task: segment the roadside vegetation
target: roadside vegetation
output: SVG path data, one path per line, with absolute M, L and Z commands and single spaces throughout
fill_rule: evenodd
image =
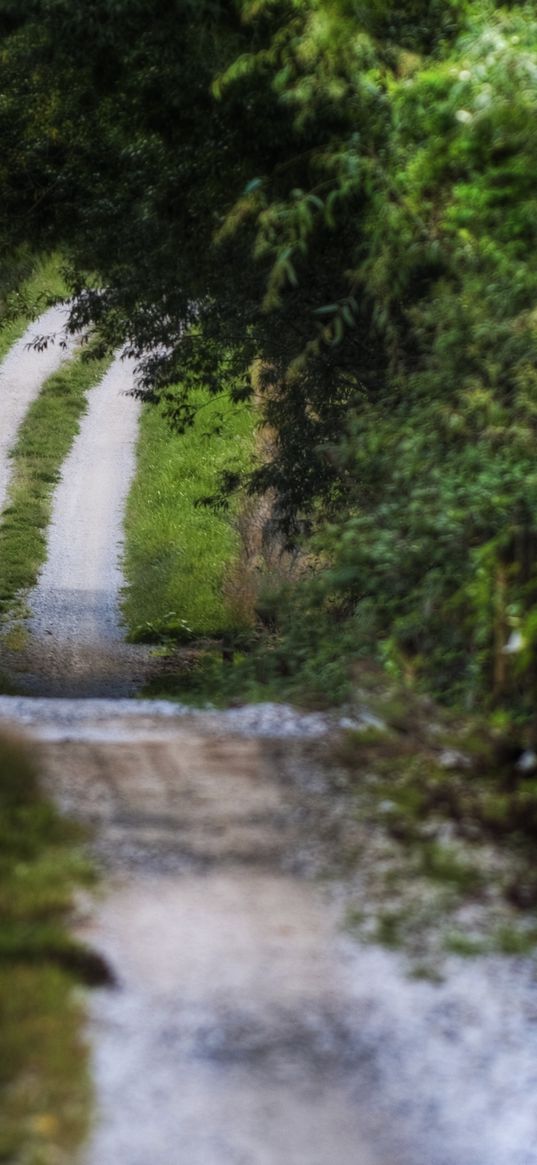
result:
M 0 1160 L 15 1165 L 52 1165 L 73 1160 L 75 1150 L 87 1128 L 90 1096 L 86 1051 L 82 1034 L 82 1008 L 75 989 L 81 979 L 96 981 L 102 972 L 89 953 L 76 945 L 65 929 L 76 885 L 88 885 L 93 876 L 82 851 L 82 839 L 77 828 L 65 821 L 43 796 L 39 788 L 35 761 L 23 743 L 4 735 L 0 739 L 0 1038 Z
M 153 406 L 160 403 L 176 432 L 188 426 L 199 385 L 218 396 L 223 351 L 233 371 L 233 402 L 252 394 L 274 438 L 266 460 L 250 466 L 239 485 L 272 497 L 283 539 L 312 535 L 307 551 L 320 565 L 312 585 L 302 577 L 289 606 L 286 588 L 267 629 L 279 637 L 282 679 L 306 691 L 314 674 L 310 649 L 329 659 L 336 700 L 356 659 L 373 657 L 403 682 L 459 709 L 503 711 L 531 735 L 535 707 L 537 491 L 535 471 L 535 148 L 537 26 L 533 4 L 472 1 L 352 4 L 345 0 L 244 0 L 230 7 L 185 0 L 179 9 L 98 1 L 39 0 L 29 9 L 10 8 L 3 20 L 2 191 L 0 234 L 8 252 L 48 240 L 66 251 L 77 323 L 93 323 L 104 346 L 127 344 L 140 356 L 142 389 Z M 222 492 L 238 486 L 233 473 L 223 476 Z M 99 98 L 89 110 L 88 87 Z
M 137 472 L 128 503 L 126 522 L 125 572 L 127 581 L 123 609 L 132 640 L 168 644 L 204 637 L 215 638 L 241 632 L 250 614 L 239 609 L 225 589 L 225 575 L 238 553 L 238 534 L 234 522 L 236 507 L 233 503 L 219 510 L 205 503 L 217 492 L 222 471 L 243 475 L 252 462 L 254 438 L 254 419 L 250 405 L 234 406 L 226 395 L 217 399 L 202 391 L 191 399 L 196 415 L 185 433 L 171 433 L 168 422 L 158 409 L 145 408 L 137 450 Z
M 21 426 L 13 453 L 13 473 L 7 502 L 0 526 L 0 625 L 10 626 L 4 641 L 15 648 L 22 631 L 14 624 L 26 614 L 26 592 L 35 582 L 46 555 L 46 537 L 53 489 L 59 478 L 62 463 L 78 430 L 80 419 L 85 410 L 87 392 L 104 374 L 107 361 L 90 359 L 88 353 L 84 351 L 46 380 L 38 398 L 32 403 Z
M 129 509 L 125 609 L 132 636 L 177 649 L 160 684 L 173 696 L 224 703 L 257 698 L 289 699 L 309 707 L 355 707 L 362 675 L 377 666 L 388 690 L 428 699 L 433 724 L 441 708 L 480 730 L 483 759 L 464 771 L 441 769 L 409 729 L 402 731 L 442 792 L 445 817 L 461 815 L 460 797 L 499 847 L 525 843 L 535 806 L 533 752 L 537 745 L 537 321 L 536 5 L 482 0 L 386 0 L 239 0 L 231 6 L 191 0 L 168 6 L 124 0 L 37 0 L 30 6 L 9 5 L 0 21 L 3 73 L 0 245 L 7 252 L 56 245 L 68 256 L 74 323 L 92 326 L 104 352 L 126 344 L 140 361 L 140 389 L 148 403 L 140 448 L 140 474 Z M 390 756 L 379 784 L 401 789 L 409 805 L 422 804 L 420 766 Z M 263 455 L 232 435 L 250 399 L 268 436 Z M 435 877 L 457 867 L 437 851 L 438 837 L 423 862 Z M 230 410 L 206 438 L 200 427 L 220 405 L 226 390 Z M 362 774 L 367 756 L 358 748 L 354 763 Z M 428 792 L 423 813 L 434 815 Z
M 356 877 L 355 894 L 350 895 L 349 922 L 364 939 L 405 950 L 417 970 L 440 972 L 446 953 L 465 957 L 482 953 L 527 954 L 537 946 L 537 880 L 533 858 L 537 833 L 537 757 L 531 752 L 520 753 L 516 737 L 494 728 L 484 717 L 460 716 L 387 681 L 381 669 L 368 667 L 356 675 L 354 703 L 348 726 L 329 750 L 335 798 L 344 794 L 347 802 L 343 833 L 347 828 L 350 840 L 340 846 L 342 860 Z M 360 724 L 362 710 L 375 720 Z
M 21 336 L 30 322 L 35 319 L 52 304 L 66 295 L 66 287 L 61 268 L 61 261 L 58 255 L 35 258 L 29 255 L 23 255 L 12 261 L 4 275 L 3 283 L 0 287 L 0 360 L 4 357 L 12 346 Z

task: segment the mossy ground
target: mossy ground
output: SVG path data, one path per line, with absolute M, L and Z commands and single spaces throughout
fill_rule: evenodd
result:
M 92 956 L 73 942 L 65 927 L 75 885 L 92 881 L 92 872 L 83 854 L 80 831 L 60 817 L 40 792 L 35 762 L 21 742 L 4 736 L 0 737 L 0 1067 L 0 1160 L 17 1165 L 70 1165 L 76 1148 L 87 1128 L 91 1092 L 82 1029 L 82 1010 L 75 988 L 82 972 L 92 978 Z

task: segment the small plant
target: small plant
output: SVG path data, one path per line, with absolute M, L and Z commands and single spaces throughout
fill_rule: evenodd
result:
M 466 891 L 476 891 L 482 884 L 482 876 L 479 870 L 453 848 L 437 843 L 429 843 L 422 846 L 420 852 L 420 863 L 422 871 L 426 876 L 436 881 L 444 883 Z
M 537 926 L 526 928 L 503 925 L 496 933 L 494 937 L 494 945 L 499 952 L 506 955 L 521 956 L 532 952 L 537 944 Z
M 489 945 L 485 940 L 471 937 L 461 933 L 453 933 L 445 939 L 444 945 L 447 952 L 465 958 L 472 958 L 484 954 L 490 949 Z

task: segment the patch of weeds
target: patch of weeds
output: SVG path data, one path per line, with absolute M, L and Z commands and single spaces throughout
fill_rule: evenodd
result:
M 34 967 L 22 962 L 11 962 L 8 967 L 0 963 L 0 1027 L 2 1046 L 0 1062 L 0 1160 L 15 1165 L 55 1165 L 60 1160 L 71 1160 L 87 1132 L 91 1095 L 85 1048 L 81 1034 L 83 1017 L 81 1005 L 76 999 L 71 976 L 52 964 Z
M 515 956 L 529 954 L 534 950 L 537 944 L 537 926 L 526 928 L 504 925 L 497 930 L 493 936 L 493 941 L 494 949 L 502 954 Z
M 385 729 L 373 725 L 369 725 L 363 728 L 354 728 L 346 729 L 340 746 L 343 754 L 345 746 L 351 756 L 355 756 L 357 751 L 362 751 L 380 745 L 382 748 L 386 743 L 387 737 L 387 733 Z
M 71 939 L 65 926 L 75 884 L 92 880 L 91 870 L 82 854 L 80 829 L 62 819 L 40 791 L 35 763 L 27 749 L 19 741 L 3 736 L 0 740 L 0 1039 L 0 1160 L 27 1165 L 54 1165 L 58 1160 L 70 1159 L 86 1131 L 91 1096 L 85 1048 L 81 1030 L 83 1017 L 73 989 L 80 975 L 87 980 L 86 968 L 93 965 L 94 957 Z
M 420 848 L 419 864 L 423 874 L 434 881 L 446 884 L 467 893 L 473 893 L 481 887 L 483 880 L 481 872 L 465 858 L 461 857 L 459 853 L 451 847 L 432 842 L 423 844 Z
M 11 652 L 23 651 L 27 644 L 28 638 L 28 630 L 22 622 L 15 623 L 6 631 L 0 637 L 0 642 L 5 649 Z
M 175 611 L 166 613 L 159 621 L 148 621 L 133 628 L 130 638 L 135 643 L 151 643 L 163 647 L 171 647 L 177 643 L 190 643 L 194 637 L 192 629 L 184 619 L 180 619 Z
M 249 405 L 238 406 L 226 398 L 215 399 L 200 392 L 193 402 L 199 409 L 193 424 L 182 434 L 173 433 L 165 416 L 155 407 L 147 407 L 142 416 L 137 454 L 137 471 L 128 502 L 125 526 L 126 536 L 124 566 L 127 582 L 122 606 L 132 641 L 162 642 L 163 638 L 184 642 L 194 637 L 213 636 L 241 629 L 241 619 L 225 600 L 224 577 L 238 550 L 238 535 L 234 523 L 234 503 L 227 512 L 199 503 L 217 492 L 221 473 L 231 466 L 238 475 L 252 463 L 254 420 Z
M 144 695 L 150 697 L 166 697 L 199 706 L 209 703 L 217 707 L 224 707 L 247 700 L 251 702 L 267 699 L 266 689 L 258 689 L 251 677 L 247 653 L 233 651 L 233 662 L 227 662 L 224 658 L 223 646 L 226 636 L 218 644 L 194 641 L 186 648 L 168 651 L 167 668 L 159 669 L 159 674 L 144 686 Z
M 437 730 L 428 738 L 423 720 L 413 736 L 407 723 L 401 732 L 392 725 L 384 735 L 346 731 L 331 748 L 332 763 L 348 773 L 348 812 L 361 832 L 363 847 L 355 866 L 360 876 L 354 912 L 359 921 L 350 923 L 364 940 L 380 942 L 426 964 L 440 961 L 447 951 L 463 957 L 491 952 L 528 953 L 536 942 L 532 925 L 519 925 L 513 911 L 532 911 L 537 904 L 537 883 L 532 846 L 533 809 L 537 804 L 537 779 L 517 771 L 507 746 L 479 726 L 480 748 L 471 767 L 440 764 L 440 757 L 449 750 L 466 755 L 469 751 L 461 741 L 466 725 L 461 720 L 448 726 L 449 735 Z M 374 710 L 380 714 L 382 698 L 377 689 Z M 434 715 L 434 725 L 444 723 Z
M 445 950 L 449 953 L 465 958 L 472 958 L 486 953 L 490 948 L 488 943 L 483 939 L 474 938 L 463 933 L 452 933 L 445 938 L 444 943 Z
M 400 912 L 393 910 L 387 910 L 379 912 L 376 925 L 375 939 L 379 944 L 391 949 L 398 949 L 403 943 L 404 937 L 402 932 L 406 919 L 404 912 Z
M 418 699 L 413 693 L 402 690 L 395 692 L 391 691 L 382 702 L 382 715 L 388 725 L 395 730 L 403 734 L 409 733 L 414 736 L 419 725 L 421 710 Z
M 433 962 L 418 962 L 412 964 L 409 973 L 409 977 L 415 980 L 428 982 L 438 984 L 443 982 L 443 976 L 438 966 Z
M 20 429 L 13 453 L 13 472 L 7 505 L 0 526 L 0 617 L 23 617 L 26 613 L 24 594 L 36 582 L 39 570 L 46 557 L 46 531 L 50 515 L 51 495 L 60 475 L 61 466 L 78 430 L 81 417 L 85 410 L 87 393 L 103 376 L 107 361 L 91 359 L 91 353 L 85 352 L 47 379 L 39 396 L 30 407 Z M 16 644 L 10 644 L 16 651 L 20 647 L 15 629 Z

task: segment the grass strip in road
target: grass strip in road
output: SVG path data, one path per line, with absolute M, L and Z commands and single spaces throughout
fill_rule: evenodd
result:
M 2 308 L 2 319 L 0 323 L 0 360 L 4 358 L 12 346 L 23 334 L 31 320 L 36 318 L 56 300 L 65 296 L 66 288 L 61 272 L 61 258 L 54 254 L 37 260 L 31 275 L 24 281 L 20 288 L 8 294 Z
M 46 533 L 50 515 L 52 491 L 59 478 L 62 464 L 78 431 L 81 418 L 86 408 L 87 393 L 104 375 L 108 361 L 90 359 L 85 351 L 47 379 L 39 396 L 30 407 L 21 427 L 13 453 L 13 471 L 8 500 L 0 526 L 0 619 L 23 617 L 26 611 L 25 592 L 36 583 L 39 570 L 46 557 Z
M 168 637 L 214 636 L 238 629 L 239 616 L 225 596 L 223 585 L 227 569 L 237 554 L 238 536 L 233 523 L 233 509 L 224 513 L 198 504 L 201 498 L 213 495 L 218 488 L 219 476 L 224 469 L 239 473 L 250 466 L 254 447 L 254 417 L 249 405 L 236 406 L 225 398 L 200 394 L 196 402 L 198 409 L 193 425 L 183 434 L 174 434 L 156 406 L 148 406 L 143 413 L 138 450 L 138 470 L 127 506 L 125 568 L 127 583 L 124 599 L 124 613 L 132 640 L 152 642 Z
M 74 989 L 80 978 L 77 961 L 82 970 L 86 953 L 69 937 L 65 920 L 71 905 L 74 886 L 92 880 L 92 872 L 82 851 L 80 830 L 59 815 L 40 791 L 35 763 L 23 744 L 4 735 L 0 739 L 0 1047 L 0 1160 L 15 1165 L 51 1165 L 73 1159 L 75 1150 L 87 1128 L 91 1096 L 86 1053 L 82 1033 L 82 1009 Z M 91 973 L 91 954 L 86 955 Z

